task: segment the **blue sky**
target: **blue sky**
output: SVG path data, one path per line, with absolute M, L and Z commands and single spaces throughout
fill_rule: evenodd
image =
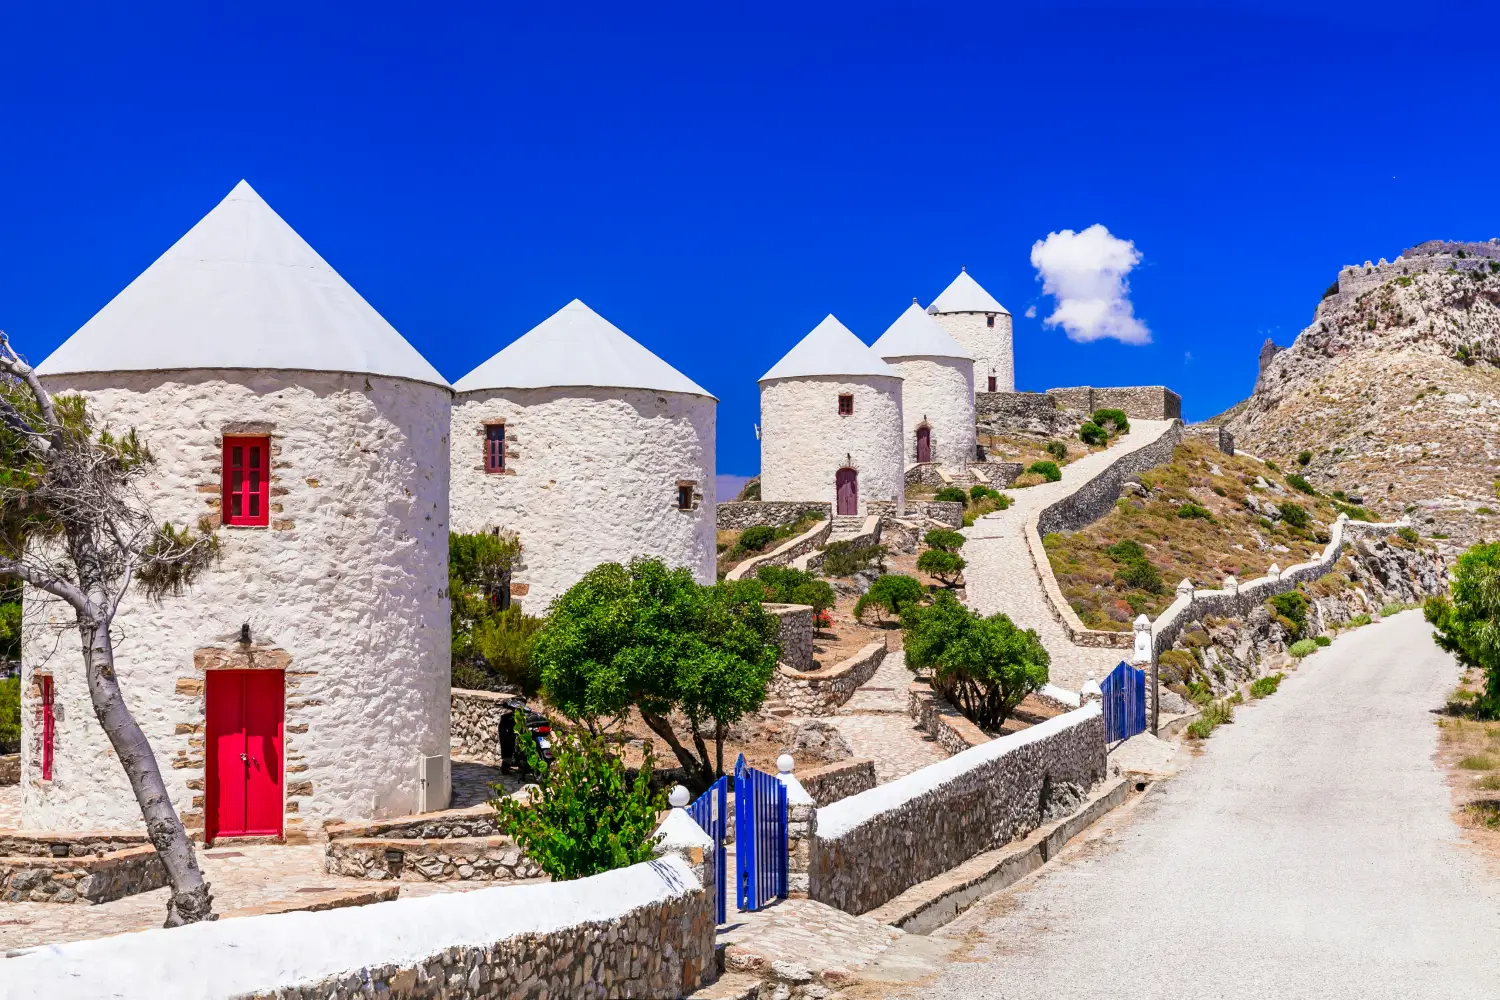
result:
M 576 295 L 719 397 L 719 471 L 756 471 L 757 377 L 829 311 L 871 343 L 916 295 L 926 304 L 964 265 L 1015 314 L 1018 389 L 1164 382 L 1182 393 L 1188 418 L 1211 416 L 1249 393 L 1262 339 L 1291 343 L 1341 264 L 1388 257 L 1423 239 L 1500 237 L 1500 103 L 1494 5 L 1464 2 L 1415 5 L 1280 3 L 882 5 L 545 5 L 155 5 L 142 9 L 9 3 L 0 13 L 0 327 L 39 361 L 244 177 L 450 379 L 456 379 Z M 1037 239 L 1101 223 L 1142 257 L 1128 276 L 1131 302 L 1151 343 L 1075 342 L 1042 321 L 1053 309 L 1028 258 Z

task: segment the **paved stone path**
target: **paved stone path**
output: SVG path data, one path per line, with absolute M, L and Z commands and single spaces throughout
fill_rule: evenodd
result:
M 1240 708 L 1235 723 L 1217 730 L 1193 765 L 1156 789 L 1104 841 L 1068 854 L 1033 879 L 984 901 L 941 933 L 971 943 L 971 954 L 947 966 L 935 980 L 887 995 L 929 998 L 1246 998 L 1479 998 L 1500 995 L 1500 883 L 1458 835 L 1443 774 L 1432 761 L 1437 739 L 1433 714 L 1459 677 L 1452 659 L 1435 648 L 1419 613 L 1409 612 L 1354 632 L 1307 658 L 1272 697 Z
M 906 666 L 899 631 L 893 631 L 889 637 L 890 651 L 873 676 L 853 694 L 837 715 L 826 719 L 843 734 L 857 757 L 874 759 L 878 783 L 884 783 L 946 758 L 946 753 L 914 723 L 907 711 L 907 693 L 914 676 Z
M 1008 491 L 1015 501 L 1008 510 L 992 512 L 962 532 L 969 538 L 961 552 L 967 563 L 964 575 L 968 603 L 983 614 L 1006 613 L 1018 626 L 1036 629 L 1052 658 L 1051 682 L 1076 692 L 1091 675 L 1100 681 L 1122 658 L 1122 650 L 1078 647 L 1073 644 L 1052 611 L 1024 539 L 1024 524 L 1034 512 L 1072 493 L 1123 455 L 1152 443 L 1170 427 L 1171 421 L 1131 420 L 1131 431 L 1107 450 L 1090 455 L 1063 467 L 1061 481 Z

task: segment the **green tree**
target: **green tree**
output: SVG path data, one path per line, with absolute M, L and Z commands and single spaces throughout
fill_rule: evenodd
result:
M 1473 704 L 1473 710 L 1483 718 L 1500 718 L 1500 543 L 1474 545 L 1460 557 L 1455 567 L 1449 594 L 1430 598 L 1424 604 L 1424 616 L 1434 627 L 1434 639 L 1439 647 L 1454 654 L 1461 664 L 1484 671 L 1486 681 L 1485 691 Z
M 946 529 L 934 529 L 925 533 L 923 541 L 929 548 L 938 549 L 950 552 L 956 552 L 962 547 L 966 540 L 960 532 Z
M 7 586 L 0 579 L 0 660 L 9 659 L 19 659 L 21 643 L 21 590 L 19 586 Z
M 781 566 L 762 566 L 757 568 L 757 575 L 754 582 L 762 587 L 762 600 L 773 603 L 798 604 L 812 606 L 818 614 L 834 606 L 836 596 L 831 585 L 807 572 Z
M 644 763 L 633 781 L 620 760 L 609 752 L 600 738 L 585 731 L 554 735 L 552 763 L 544 762 L 520 712 L 515 721 L 519 749 L 527 756 L 532 772 L 539 775 L 538 786 L 526 804 L 502 793 L 492 800 L 501 826 L 533 861 L 556 881 L 581 878 L 651 860 L 656 839 L 657 816 L 666 805 L 665 794 L 650 790 L 654 759 L 648 747 Z
M 653 732 L 666 742 L 688 774 L 691 787 L 704 788 L 723 771 L 723 740 L 728 727 L 763 704 L 779 656 L 778 623 L 749 586 L 697 585 L 688 569 L 669 569 L 658 559 L 637 559 L 627 567 L 610 562 L 595 568 L 554 602 L 546 624 L 536 635 L 532 657 L 540 670 L 545 698 L 562 712 L 596 732 L 601 722 L 619 718 L 633 706 Z M 685 746 L 668 719 L 675 710 L 684 717 L 692 747 Z M 715 748 L 711 754 L 703 736 L 710 730 Z
M 866 593 L 860 596 L 854 608 L 855 618 L 861 617 L 866 609 L 873 607 L 880 609 L 882 618 L 887 614 L 899 616 L 904 606 L 920 602 L 926 593 L 926 589 L 915 578 L 900 574 L 886 574 L 877 578 Z
M 966 565 L 966 561 L 955 552 L 939 548 L 930 548 L 920 554 L 915 565 L 917 569 L 938 579 L 949 587 L 956 585 L 958 577 Z
M 908 667 L 931 670 L 934 686 L 977 725 L 992 731 L 998 729 L 1026 696 L 1047 684 L 1050 659 L 1035 630 L 1020 630 L 1003 612 L 986 618 L 964 607 L 950 594 L 939 591 L 931 605 L 908 605 L 901 616 Z
M 16 753 L 19 749 L 21 736 L 20 700 L 20 677 L 0 678 L 0 754 Z
M 531 643 L 543 620 L 525 615 L 520 605 L 510 602 L 511 576 L 523 547 L 514 535 L 486 533 L 469 534 L 449 533 L 449 583 L 451 635 L 452 679 L 454 687 L 493 690 L 506 686 L 517 688 L 528 697 L 537 692 L 540 681 L 531 659 Z

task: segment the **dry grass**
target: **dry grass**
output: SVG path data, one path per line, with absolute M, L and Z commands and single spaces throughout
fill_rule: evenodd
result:
M 990 460 L 1002 462 L 1019 462 L 1026 466 L 1038 461 L 1056 461 L 1059 466 L 1063 466 L 1102 449 L 1106 446 L 1089 446 L 1073 437 L 1049 437 L 1021 434 L 994 435 L 980 433 L 976 439 L 983 445 Z M 1046 445 L 1051 441 L 1060 441 L 1068 448 L 1067 457 L 1060 459 L 1046 451 Z
M 1484 681 L 1478 671 L 1469 671 L 1450 699 L 1447 712 L 1438 718 L 1439 740 L 1435 761 L 1447 774 L 1453 805 L 1453 817 L 1467 839 L 1496 871 L 1500 875 L 1500 799 L 1493 794 L 1500 790 L 1500 721 L 1484 721 L 1465 717 L 1466 705 Z

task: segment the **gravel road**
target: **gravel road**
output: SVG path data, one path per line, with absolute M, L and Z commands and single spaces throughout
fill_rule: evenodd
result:
M 1500 882 L 1459 838 L 1443 778 L 1432 761 L 1437 732 L 1430 710 L 1441 705 L 1459 674 L 1451 659 L 1434 647 L 1419 613 L 1409 612 L 1352 633 L 1312 656 L 1269 699 L 1239 709 L 1236 723 L 1216 731 L 1199 760 L 1150 795 L 1118 832 L 1097 847 L 1077 852 L 1012 893 L 993 896 L 942 932 L 974 943 L 972 959 L 951 964 L 920 996 L 949 998 L 1333 998 L 1500 997 Z

